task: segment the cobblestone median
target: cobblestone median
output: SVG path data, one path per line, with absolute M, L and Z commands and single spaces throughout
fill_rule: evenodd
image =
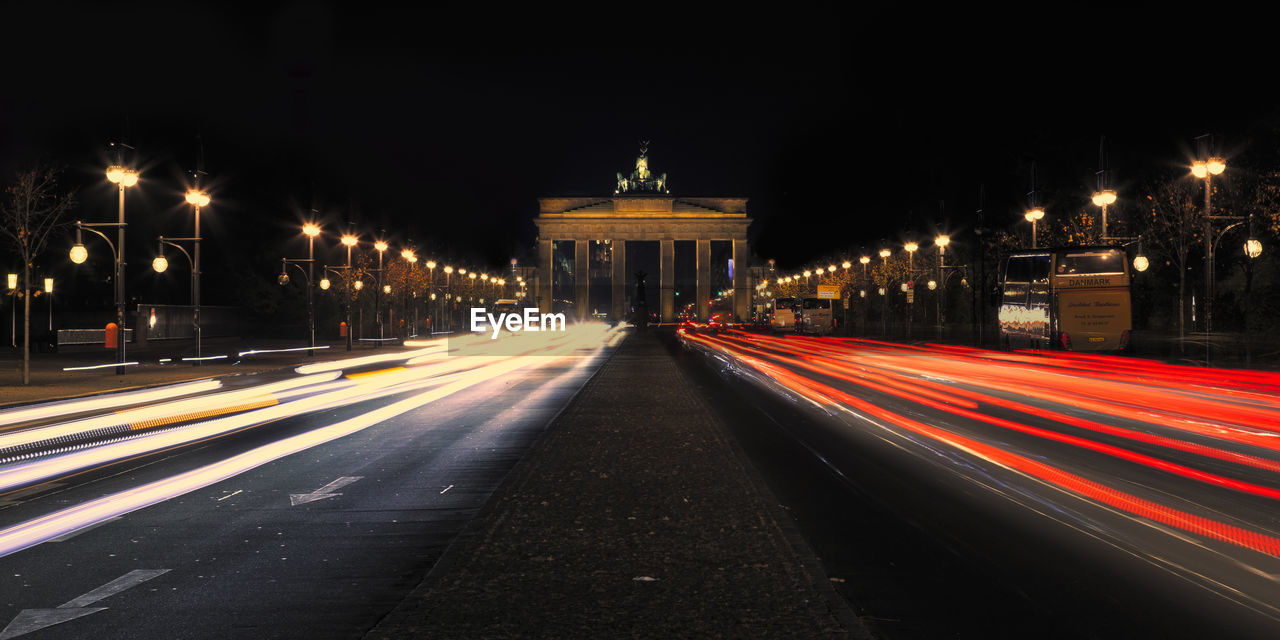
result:
M 728 439 L 727 431 L 696 395 L 658 338 L 632 335 L 552 426 L 470 529 L 457 540 L 422 585 L 366 637 L 373 638 L 476 638 L 869 637 L 827 583 L 812 553 L 785 520 L 786 516 Z

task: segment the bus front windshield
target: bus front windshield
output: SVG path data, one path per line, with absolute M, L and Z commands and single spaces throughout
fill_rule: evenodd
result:
M 1124 265 L 1124 254 L 1116 249 L 1104 249 L 1100 250 L 1066 252 L 1060 256 L 1056 270 L 1057 275 L 1115 275 L 1123 273 Z

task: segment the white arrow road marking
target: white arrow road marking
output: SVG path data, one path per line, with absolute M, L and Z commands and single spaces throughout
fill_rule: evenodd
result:
M 333 493 L 338 489 L 353 483 L 363 478 L 361 475 L 356 477 L 341 477 L 310 493 L 304 494 L 290 494 L 291 507 L 293 506 L 342 495 L 341 493 Z
M 53 609 L 23 609 L 0 633 L 0 640 L 8 640 L 47 627 L 105 610 L 108 607 L 90 607 L 87 606 L 166 573 L 170 569 L 158 570 L 135 570 Z

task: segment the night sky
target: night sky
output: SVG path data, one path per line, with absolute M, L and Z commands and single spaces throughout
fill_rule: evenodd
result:
M 836 4 L 753 13 L 734 3 L 698 10 L 629 3 L 578 13 L 554 13 L 542 7 L 462 13 L 422 5 L 410 11 L 351 3 L 300 3 L 235 9 L 217 4 L 4 3 L 5 88 L 0 93 L 0 169 L 5 177 L 39 159 L 67 167 L 67 185 L 79 187 L 80 219 L 114 220 L 114 194 L 102 176 L 110 140 L 134 145 L 144 187 L 130 194 L 131 262 L 145 265 L 155 235 L 187 235 L 190 213 L 181 203 L 184 173 L 194 168 L 200 135 L 213 203 L 205 215 L 207 257 L 234 269 L 263 270 L 286 253 L 304 252 L 296 224 L 314 207 L 332 230 L 350 220 L 366 235 L 384 228 L 394 244 L 411 243 L 435 257 L 496 266 L 517 255 L 530 257 L 538 196 L 610 194 L 615 172 L 630 172 L 641 140 L 649 140 L 650 169 L 667 174 L 676 196 L 747 196 L 755 254 L 787 266 L 941 228 L 960 235 L 973 226 L 979 184 L 986 185 L 987 226 L 1011 226 L 1022 212 L 1032 159 L 1051 206 L 1084 201 L 1093 188 L 1099 136 L 1105 134 L 1120 196 L 1144 174 L 1186 164 L 1193 136 L 1213 131 L 1221 149 L 1272 157 L 1275 104 L 1270 73 L 1276 58 L 1228 15 L 1203 19 L 1152 7 L 1119 12 L 1099 9 L 1046 9 L 1017 16 L 933 11 L 921 6 L 901 15 Z M 220 275 L 207 269 L 215 293 Z

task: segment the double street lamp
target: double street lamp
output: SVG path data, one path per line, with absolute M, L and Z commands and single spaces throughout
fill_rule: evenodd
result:
M 313 293 L 314 273 L 314 241 L 321 231 L 320 227 L 313 222 L 306 222 L 302 228 L 302 232 L 308 239 L 308 259 L 299 259 L 281 258 L 282 268 L 277 280 L 281 286 L 287 285 L 290 279 L 286 271 L 287 266 L 291 264 L 299 269 L 306 278 L 308 321 L 308 356 L 314 356 L 315 342 L 314 299 Z M 303 270 L 299 263 L 307 263 L 307 269 Z
M 165 272 L 169 266 L 164 254 L 164 246 L 174 246 L 186 256 L 191 267 L 191 303 L 193 307 L 193 334 L 196 345 L 196 355 L 192 365 L 199 366 L 202 360 L 202 336 L 200 315 L 201 311 L 201 297 L 200 292 L 201 272 L 200 249 L 201 245 L 200 220 L 200 210 L 211 202 L 210 195 L 198 189 L 198 182 L 197 187 L 186 191 L 185 201 L 194 207 L 194 236 L 189 238 L 167 238 L 163 236 L 158 236 L 158 255 L 152 262 L 153 270 L 159 273 Z M 194 257 L 182 246 L 177 242 L 192 242 Z
M 125 351 L 126 347 L 125 332 L 125 263 L 124 259 L 125 243 L 125 189 L 138 185 L 139 177 L 137 172 L 124 166 L 119 159 L 119 148 L 127 146 L 116 142 L 117 152 L 117 163 L 109 166 L 106 172 L 107 179 L 118 187 L 118 221 L 114 223 L 85 223 L 77 221 L 76 226 L 77 231 L 76 242 L 68 254 L 73 263 L 82 264 L 87 260 L 88 252 L 82 241 L 82 231 L 87 230 L 103 238 L 112 250 L 115 268 L 115 289 L 114 293 L 117 315 L 116 349 L 117 375 L 124 374 Z M 95 228 L 117 228 L 117 241 L 113 244 L 108 236 Z

